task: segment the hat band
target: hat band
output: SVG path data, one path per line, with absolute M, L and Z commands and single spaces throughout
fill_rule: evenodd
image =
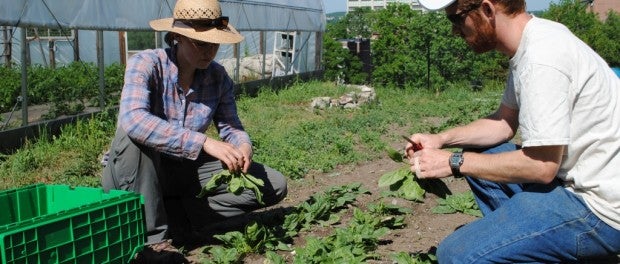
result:
M 215 28 L 222 30 L 228 29 L 228 23 L 229 19 L 226 15 L 215 19 L 174 19 L 173 27 L 182 27 L 187 26 L 193 28 L 195 31 L 200 32 L 206 31 Z M 183 26 L 179 25 L 180 22 Z

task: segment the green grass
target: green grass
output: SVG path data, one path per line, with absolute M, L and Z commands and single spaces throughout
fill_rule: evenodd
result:
M 100 159 L 103 152 L 107 147 L 114 129 L 114 116 L 106 112 L 99 115 L 95 118 L 85 121 L 79 121 L 74 124 L 63 127 L 61 135 L 54 137 L 44 136 L 34 141 L 30 141 L 11 155 L 0 156 L 0 190 L 19 187 L 36 183 L 53 183 L 73 185 L 99 186 L 99 175 L 101 171 Z
M 292 179 L 300 179 L 312 171 L 329 172 L 338 165 L 358 163 L 383 157 L 385 146 L 391 142 L 397 141 L 400 134 L 419 132 L 436 132 L 455 125 L 468 122 L 495 110 L 502 96 L 497 84 L 476 93 L 465 87 L 451 87 L 438 94 L 424 90 L 410 88 L 406 89 L 376 87 L 377 102 L 355 110 L 334 108 L 322 110 L 310 109 L 310 103 L 313 97 L 323 96 L 338 97 L 346 93 L 348 88 L 329 83 L 315 81 L 304 83 L 299 83 L 278 91 L 264 89 L 255 97 L 243 97 L 238 100 L 239 114 L 255 145 L 255 160 L 279 170 Z M 116 117 L 112 114 L 106 113 L 93 119 L 66 126 L 59 137 L 43 137 L 34 142 L 30 142 L 13 154 L 0 157 L 0 189 L 14 188 L 40 182 L 88 186 L 98 186 L 101 172 L 100 157 L 107 148 L 113 136 Z

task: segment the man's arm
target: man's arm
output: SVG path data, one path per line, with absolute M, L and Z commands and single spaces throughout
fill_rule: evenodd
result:
M 438 134 L 442 142 L 441 148 L 458 147 L 462 148 L 469 147 L 489 147 L 509 140 L 513 138 L 518 127 L 518 117 L 519 113 L 517 109 L 512 109 L 502 104 L 496 112 L 490 115 L 463 126 L 453 128 Z
M 499 109 L 493 114 L 464 126 L 453 128 L 436 135 L 416 134 L 411 137 L 414 141 L 422 144 L 423 149 L 415 152 L 408 152 L 413 169 L 419 178 L 440 178 L 450 176 L 452 172 L 448 162 L 451 152 L 440 149 L 450 147 L 489 147 L 509 140 L 514 136 L 518 127 L 518 110 L 501 105 Z M 494 154 L 483 154 L 470 152 L 464 153 L 464 162 L 460 169 L 462 174 L 478 178 L 497 182 L 514 183 L 532 182 L 547 183 L 554 179 L 559 168 L 564 148 L 563 146 L 541 146 L 539 147 L 527 147 L 516 151 Z
M 564 146 L 542 146 L 538 147 L 528 147 L 514 151 L 494 154 L 484 154 L 469 152 L 464 153 L 464 161 L 460 169 L 462 174 L 478 178 L 496 182 L 511 183 L 549 183 L 555 178 L 559 169 L 564 148 Z

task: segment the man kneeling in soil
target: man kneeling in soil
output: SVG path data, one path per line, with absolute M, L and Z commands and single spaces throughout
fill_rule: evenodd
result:
M 510 72 L 501 104 L 495 113 L 464 126 L 453 128 L 438 134 L 415 134 L 411 136 L 413 142 L 421 144 L 421 151 L 410 144 L 406 146 L 410 163 L 419 178 L 441 178 L 453 175 L 466 175 L 484 217 L 457 230 L 440 244 L 437 253 L 439 263 L 581 263 L 617 255 L 620 251 L 620 141 L 620 80 L 601 57 L 561 24 L 532 16 L 525 12 L 525 0 L 419 0 L 423 6 L 431 10 L 444 9 L 452 24 L 453 32 L 463 38 L 474 51 L 481 53 L 494 49 L 510 57 Z M 521 133 L 522 146 L 508 143 L 515 135 L 518 128 Z M 464 147 L 466 152 L 452 153 L 441 148 Z

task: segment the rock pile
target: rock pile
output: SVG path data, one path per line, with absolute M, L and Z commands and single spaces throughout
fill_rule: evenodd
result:
M 357 108 L 361 105 L 365 104 L 370 103 L 376 100 L 376 94 L 374 89 L 370 87 L 363 85 L 347 85 L 347 87 L 355 88 L 355 90 L 339 97 L 340 98 L 322 97 L 317 97 L 313 98 L 311 104 L 311 108 L 316 109 L 324 109 L 334 107 L 338 107 L 346 109 L 350 109 Z

